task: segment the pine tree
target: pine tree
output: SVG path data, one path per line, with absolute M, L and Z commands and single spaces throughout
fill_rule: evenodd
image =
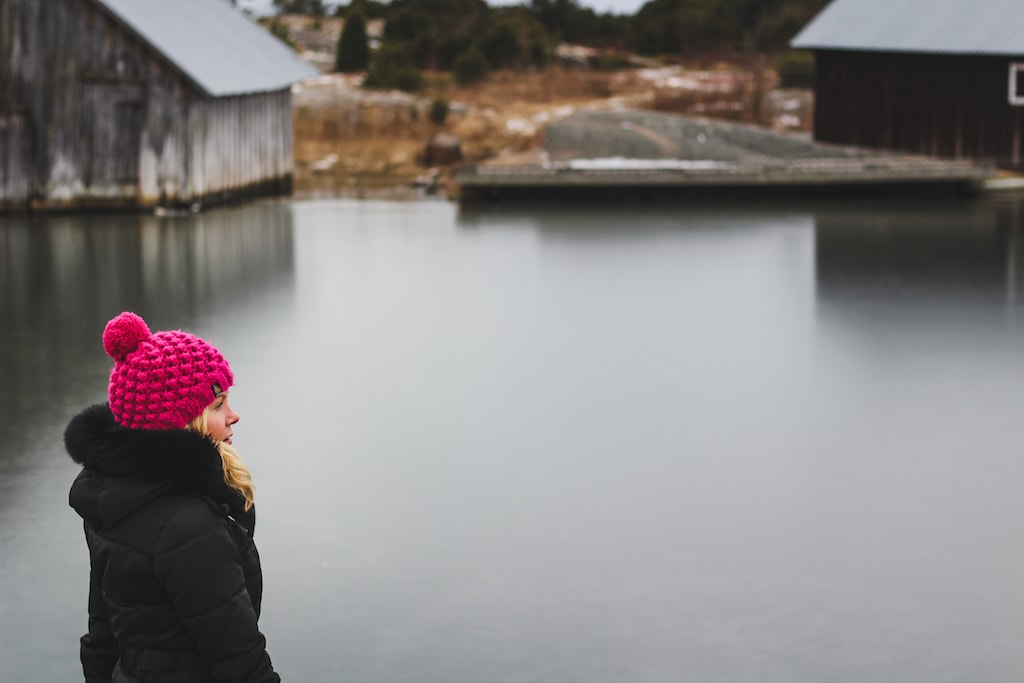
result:
M 369 60 L 369 49 L 365 18 L 361 12 L 350 12 L 350 16 L 346 17 L 337 47 L 335 71 L 340 72 L 354 72 L 366 70 Z

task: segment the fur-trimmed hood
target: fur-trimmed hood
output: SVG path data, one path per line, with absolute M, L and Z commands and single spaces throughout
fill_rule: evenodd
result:
M 222 460 L 214 441 L 189 430 L 131 430 L 117 424 L 107 403 L 90 406 L 70 421 L 64 436 L 66 449 L 73 460 L 84 468 L 71 487 L 70 504 L 87 522 L 100 529 L 112 527 L 125 517 L 165 493 L 172 492 L 204 496 L 219 506 L 227 506 L 227 512 L 252 534 L 255 521 L 254 510 L 245 511 L 243 497 L 224 482 Z

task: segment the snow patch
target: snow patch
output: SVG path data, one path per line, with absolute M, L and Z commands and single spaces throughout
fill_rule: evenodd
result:
M 672 159 L 643 159 L 620 157 L 604 157 L 606 158 L 576 159 L 566 162 L 565 167 L 575 170 L 593 170 L 600 171 L 623 170 L 712 170 L 732 167 L 732 163 L 710 160 Z
M 506 131 L 511 134 L 528 136 L 533 135 L 536 131 L 536 126 L 528 120 L 521 118 L 515 117 L 507 120 L 505 124 Z

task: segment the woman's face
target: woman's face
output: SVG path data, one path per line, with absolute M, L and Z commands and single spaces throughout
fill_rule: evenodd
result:
M 240 417 L 229 405 L 227 391 L 218 397 L 210 407 L 207 417 L 207 428 L 211 436 L 216 440 L 231 444 L 233 433 L 233 425 L 239 421 Z

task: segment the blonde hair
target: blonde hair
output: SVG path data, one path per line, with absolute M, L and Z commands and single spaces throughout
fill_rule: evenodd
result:
M 230 445 L 221 441 L 214 440 L 213 442 L 219 451 L 222 461 L 224 480 L 227 485 L 240 493 L 246 502 L 244 508 L 247 512 L 254 506 L 254 487 L 250 473 L 238 452 Z M 208 428 L 208 414 L 211 407 L 207 407 L 201 414 L 190 422 L 186 428 L 206 436 L 210 436 Z

